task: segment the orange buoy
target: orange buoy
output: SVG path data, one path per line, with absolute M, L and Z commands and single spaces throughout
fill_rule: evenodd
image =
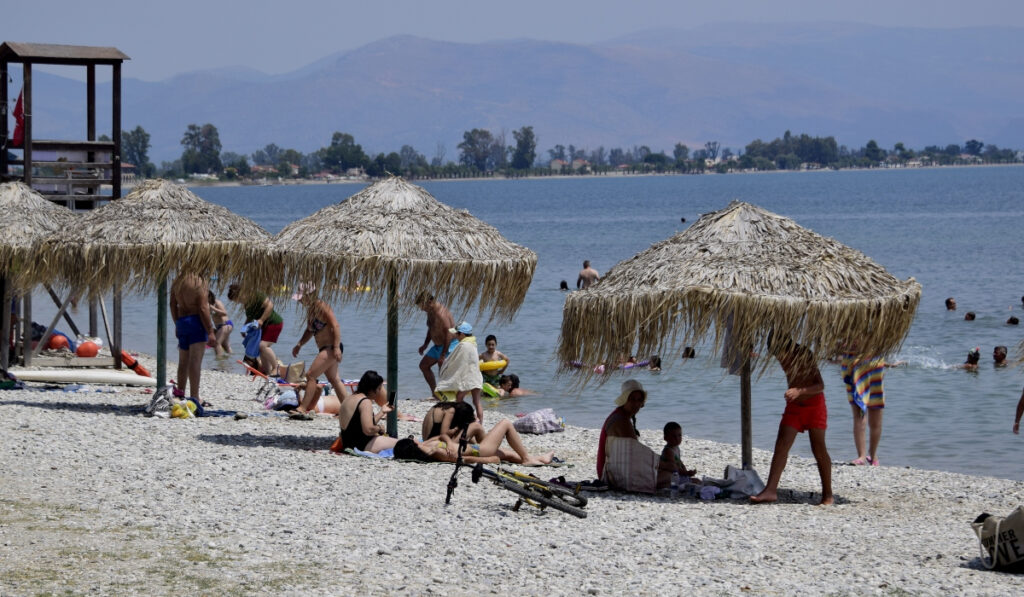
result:
M 61 335 L 55 334 L 50 336 L 47 347 L 52 350 L 58 350 L 64 348 L 69 348 L 69 344 L 67 338 Z
M 123 364 L 134 371 L 138 375 L 146 377 L 151 377 L 150 372 L 146 369 L 133 357 L 127 351 L 121 350 L 121 360 Z
M 79 344 L 76 350 L 76 355 L 80 357 L 96 357 L 99 351 L 99 346 L 95 343 L 91 341 L 84 341 Z

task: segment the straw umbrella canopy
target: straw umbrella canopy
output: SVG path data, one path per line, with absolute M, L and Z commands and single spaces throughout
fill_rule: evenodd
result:
M 42 246 L 44 257 L 32 273 L 35 279 L 63 279 L 71 286 L 87 289 L 92 296 L 108 290 L 123 288 L 133 291 L 144 291 L 156 286 L 158 290 L 158 325 L 157 329 L 158 387 L 163 387 L 166 376 L 165 348 L 167 308 L 167 278 L 174 273 L 191 272 L 206 278 L 230 279 L 250 271 L 260 272 L 266 265 L 264 256 L 272 237 L 255 223 L 220 206 L 206 202 L 181 185 L 155 178 L 140 184 L 128 196 L 113 201 L 82 216 L 75 227 L 67 229 L 45 241 Z
M 613 364 L 620 354 L 658 354 L 681 338 L 689 346 L 711 337 L 715 351 L 723 350 L 723 359 L 743 365 L 743 466 L 750 466 L 749 380 L 751 365 L 759 363 L 763 370 L 772 361 L 768 351 L 760 349 L 769 332 L 788 336 L 811 350 L 819 359 L 836 355 L 842 346 L 856 339 L 860 354 L 887 355 L 898 349 L 909 330 L 920 298 L 920 285 L 912 278 L 900 281 L 862 253 L 805 228 L 786 218 L 747 203 L 732 201 L 725 209 L 702 216 L 693 226 L 613 267 L 602 280 L 585 291 L 572 293 L 565 302 L 558 355 L 564 371 L 569 371 L 573 362 Z
M 493 317 L 510 320 L 521 305 L 530 284 L 536 265 L 536 253 L 507 240 L 494 228 L 463 210 L 456 210 L 436 200 L 426 190 L 397 177 L 390 177 L 366 188 L 352 196 L 285 227 L 274 239 L 274 251 L 289 286 L 310 282 L 318 284 L 322 296 L 344 302 L 379 302 L 388 299 L 388 379 L 390 400 L 394 400 L 397 383 L 397 359 L 398 295 L 410 298 L 402 310 L 406 316 L 414 310 L 411 299 L 424 290 L 451 306 L 469 307 L 477 302 L 480 314 L 490 311 Z M 393 415 L 389 419 L 389 432 L 397 428 Z M 361 292 L 348 292 L 358 287 Z
M 24 290 L 32 285 L 26 279 L 27 267 L 36 262 L 39 241 L 70 226 L 76 216 L 73 212 L 46 199 L 22 182 L 7 182 L 0 185 L 0 213 L 4 214 L 0 221 L 0 305 L 4 305 L 2 310 L 3 320 L 1 327 L 4 340 L 0 349 L 0 366 L 6 368 L 9 363 L 9 349 L 7 341 L 10 331 L 10 319 L 7 315 L 7 307 L 13 290 L 19 288 Z

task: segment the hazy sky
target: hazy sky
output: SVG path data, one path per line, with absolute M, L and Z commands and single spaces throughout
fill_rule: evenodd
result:
M 0 24 L 0 39 L 14 41 L 115 46 L 133 58 L 125 64 L 124 76 L 157 81 L 179 73 L 208 68 L 244 65 L 273 74 L 291 71 L 334 52 L 351 49 L 389 36 L 407 34 L 447 41 L 474 42 L 516 38 L 529 38 L 580 43 L 596 42 L 650 28 L 689 28 L 715 22 L 738 21 L 761 23 L 815 21 L 844 21 L 878 25 L 947 28 L 983 25 L 1024 26 L 1024 0 L 861 0 L 854 2 L 811 0 L 728 0 L 717 2 L 682 0 L 560 0 L 499 2 L 484 0 L 238 0 L 175 0 L 171 2 L 112 0 L 36 0 L 21 2 L 2 0 L 3 14 Z

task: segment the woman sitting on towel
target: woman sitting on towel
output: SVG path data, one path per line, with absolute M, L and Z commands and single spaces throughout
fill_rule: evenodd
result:
M 494 463 L 502 461 L 529 466 L 537 466 L 551 463 L 553 458 L 552 452 L 537 456 L 531 455 L 526 449 L 519 434 L 508 419 L 503 419 L 484 435 L 482 426 L 474 422 L 469 427 L 468 442 L 478 442 L 468 444 L 464 457 L 468 463 L 483 462 Z M 399 444 L 403 447 L 395 446 L 395 457 L 401 459 L 411 459 L 424 461 L 455 462 L 462 431 L 458 431 L 449 442 L 437 436 L 418 443 L 413 440 L 404 440 Z M 472 422 L 475 418 L 472 407 L 464 403 L 454 403 L 461 406 L 457 409 L 469 408 L 469 412 L 453 414 L 453 419 L 469 417 Z M 512 450 L 500 447 L 503 441 L 507 441 Z M 431 415 L 429 411 L 425 421 L 431 421 Z M 469 460 L 465 457 L 472 457 L 476 460 Z
M 463 430 L 470 430 L 470 437 L 475 437 L 477 428 L 482 432 L 482 426 L 477 423 L 474 408 L 466 402 L 442 402 L 434 405 L 424 417 L 421 431 L 423 440 L 439 438 L 447 444 L 456 444 Z
M 376 371 L 368 370 L 361 377 L 355 392 L 345 397 L 342 401 L 338 415 L 342 441 L 345 448 L 351 448 L 376 453 L 395 446 L 397 439 L 386 436 L 386 429 L 379 423 L 393 408 L 387 404 L 387 396 L 383 379 Z M 378 413 L 374 414 L 374 402 L 380 407 Z

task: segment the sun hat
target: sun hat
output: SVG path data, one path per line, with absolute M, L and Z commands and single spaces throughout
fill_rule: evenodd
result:
M 642 391 L 645 401 L 647 397 L 647 393 L 640 382 L 634 379 L 628 379 L 621 384 L 621 394 L 616 398 L 615 402 L 616 406 L 623 406 L 627 401 L 629 397 L 634 391 Z
M 301 301 L 304 295 L 308 293 L 314 293 L 317 289 L 315 284 L 311 283 L 300 283 L 297 289 L 297 292 L 294 293 L 291 298 L 296 301 Z
M 473 328 L 471 324 L 463 320 L 457 327 L 453 328 L 449 328 L 448 332 L 453 334 L 457 333 L 462 333 L 468 335 L 472 333 Z

